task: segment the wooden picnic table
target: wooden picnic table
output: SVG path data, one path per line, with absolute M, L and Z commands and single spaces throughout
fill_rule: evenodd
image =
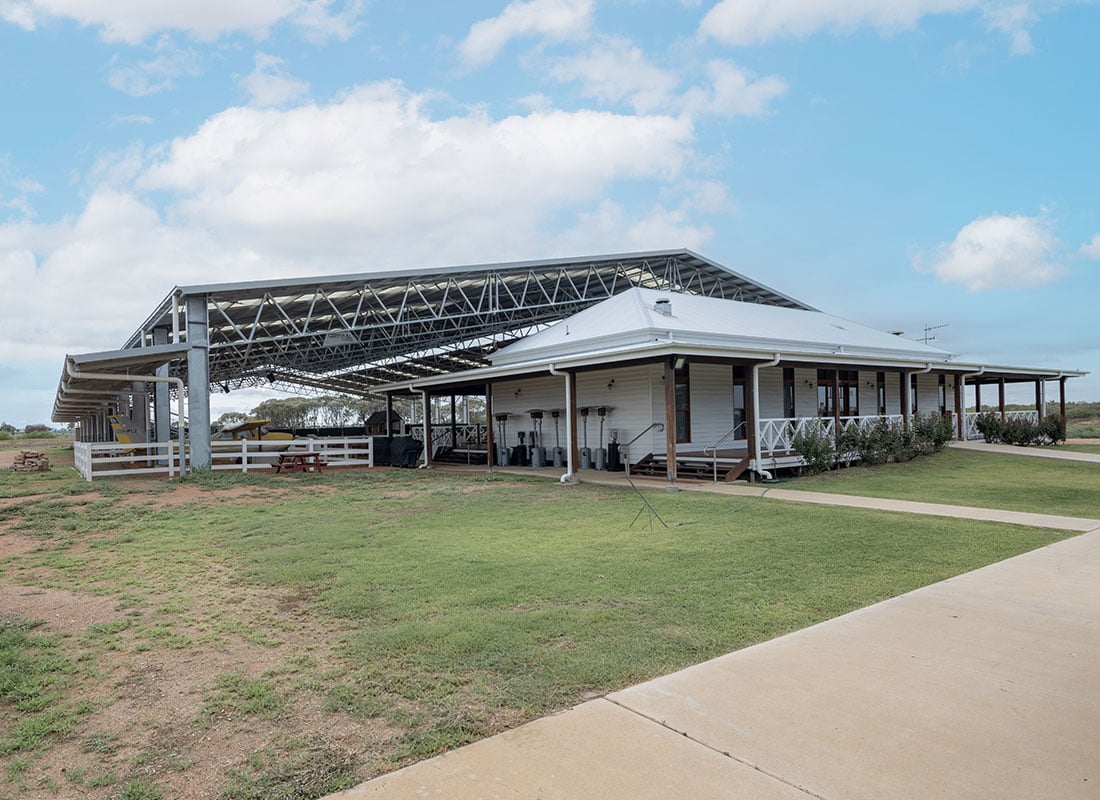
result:
M 326 462 L 321 460 L 321 454 L 317 452 L 284 452 L 279 454 L 277 463 L 273 465 L 274 471 L 278 473 L 286 472 L 290 473 L 307 472 L 322 472 Z

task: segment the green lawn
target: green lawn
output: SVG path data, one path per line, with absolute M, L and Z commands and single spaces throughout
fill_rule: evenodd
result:
M 1058 445 L 1057 449 L 1070 451 L 1088 453 L 1100 453 L 1100 444 L 1066 444 L 1064 445 Z
M 392 732 L 376 753 L 391 768 L 494 733 L 506 726 L 797 629 L 1057 540 L 1062 533 L 1023 527 L 705 494 L 651 491 L 646 495 L 670 526 L 634 524 L 642 500 L 626 489 L 532 479 L 383 470 L 304 476 L 203 476 L 188 482 L 201 497 L 182 506 L 162 506 L 172 484 L 160 482 L 84 484 L 66 477 L 0 475 L 0 497 L 46 493 L 0 507 L 0 528 L 37 539 L 39 548 L 0 563 L 0 581 L 50 585 L 114 598 L 135 612 L 125 622 L 57 641 L 55 658 L 84 665 L 90 675 L 110 674 L 112 660 L 154 651 L 163 662 L 189 661 L 238 637 L 273 651 L 285 631 L 315 632 L 318 643 L 340 631 L 332 659 L 299 651 L 258 677 L 231 672 L 209 687 L 194 730 L 223 714 L 263 705 L 250 719 L 251 730 L 285 730 L 287 710 L 311 702 L 331 714 L 381 721 Z M 944 457 L 885 470 L 857 470 L 804 483 L 866 491 L 867 481 L 924 485 L 921 499 L 941 499 L 937 487 L 910 480 L 921 465 L 945 471 L 944 486 L 987 463 L 966 453 L 944 453 Z M 233 589 L 283 599 L 262 625 L 247 616 Z M 96 712 L 69 719 L 78 737 Z M 1050 511 L 1049 492 L 1031 508 Z M 194 731 L 182 728 L 180 750 Z M 252 494 L 228 499 L 225 489 Z M 15 713 L 0 697 L 0 712 Z
M 1100 464 L 1063 461 L 1052 459 L 974 452 L 947 448 L 939 453 L 901 464 L 844 469 L 804 478 L 785 484 L 785 488 L 1025 511 L 1100 519 Z

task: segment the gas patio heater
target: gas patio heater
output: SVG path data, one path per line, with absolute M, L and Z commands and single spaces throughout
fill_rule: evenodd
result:
M 592 465 L 592 452 L 587 443 L 587 423 L 590 410 L 588 406 L 577 409 L 582 419 L 583 431 L 583 445 L 579 451 L 579 468 L 584 469 L 590 469 Z
M 609 406 L 597 406 L 596 411 L 599 421 L 599 431 L 598 446 L 594 454 L 594 465 L 597 470 L 606 470 L 606 458 L 607 452 L 603 445 L 604 425 L 605 417 L 614 409 Z
M 496 444 L 496 461 L 498 466 L 509 466 L 509 458 L 506 434 L 506 422 L 508 417 L 508 413 L 499 413 L 494 415 L 496 421 L 498 426 L 498 438 Z
M 563 468 L 565 459 L 565 452 L 560 443 L 560 419 L 562 411 L 559 409 L 553 409 L 549 412 L 554 421 L 555 437 L 555 446 L 552 451 L 553 466 L 556 468 Z
M 543 434 L 542 430 L 543 422 L 543 410 L 539 409 L 532 409 L 527 412 L 530 415 L 532 423 L 531 440 L 531 466 L 535 468 L 540 468 L 546 466 L 545 449 L 543 445 Z

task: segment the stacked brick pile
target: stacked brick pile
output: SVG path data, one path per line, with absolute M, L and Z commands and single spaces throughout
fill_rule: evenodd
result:
M 48 456 L 42 452 L 22 450 L 15 457 L 12 469 L 18 472 L 50 471 L 50 466 Z

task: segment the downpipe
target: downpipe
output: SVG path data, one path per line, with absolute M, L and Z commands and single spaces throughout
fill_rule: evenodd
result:
M 766 480 L 771 478 L 771 474 L 759 467 L 760 455 L 759 391 L 759 368 L 776 366 L 781 360 L 781 353 L 776 352 L 770 361 L 753 363 L 751 376 L 753 396 L 753 441 L 756 452 L 756 457 L 750 464 L 750 479 L 757 474 L 764 476 Z
M 577 477 L 574 472 L 572 432 L 573 428 L 572 415 L 573 404 L 572 391 L 572 382 L 569 378 L 569 373 L 560 371 L 556 367 L 554 363 L 549 363 L 549 370 L 550 374 L 557 377 L 566 377 L 566 443 L 567 471 L 559 479 L 560 484 L 571 484 L 577 482 Z

